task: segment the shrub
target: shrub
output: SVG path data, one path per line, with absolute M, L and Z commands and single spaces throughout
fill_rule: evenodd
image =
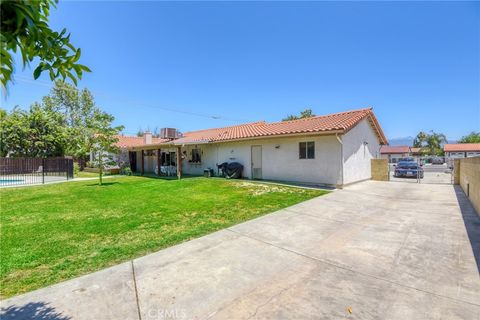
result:
M 131 176 L 132 174 L 132 169 L 131 171 L 130 167 L 125 167 L 120 170 L 120 174 L 123 175 Z
M 80 167 L 78 163 L 76 162 L 74 162 L 73 166 L 73 170 L 74 176 L 77 176 L 80 170 Z

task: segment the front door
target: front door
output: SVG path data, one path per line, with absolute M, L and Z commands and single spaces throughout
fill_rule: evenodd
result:
M 251 165 L 252 179 L 262 179 L 262 146 L 258 145 L 259 146 L 252 146 L 251 149 Z

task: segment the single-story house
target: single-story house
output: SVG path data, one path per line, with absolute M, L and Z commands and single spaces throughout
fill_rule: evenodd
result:
M 455 144 L 445 144 L 444 147 L 445 156 L 447 159 L 451 159 L 471 157 L 476 157 L 480 156 L 480 143 L 459 143 Z
M 380 148 L 380 158 L 389 160 L 389 163 L 397 163 L 400 158 L 402 158 L 409 157 L 411 153 L 411 148 L 408 146 L 391 146 L 385 145 Z
M 410 147 L 410 155 L 413 157 L 417 158 L 422 157 L 424 153 L 423 152 L 422 148 L 418 147 Z
M 262 179 L 334 186 L 338 187 L 371 178 L 371 159 L 378 158 L 381 146 L 388 143 L 381 127 L 371 108 L 356 110 L 296 120 L 269 123 L 262 121 L 218 128 L 187 132 L 179 137 L 157 141 L 147 136 L 142 140 L 138 138 L 133 140 L 121 139 L 126 147 L 132 171 L 140 173 L 154 173 L 160 175 L 182 174 L 201 175 L 207 167 L 217 171 L 217 165 L 226 162 L 238 162 L 244 166 L 243 177 L 250 179 Z

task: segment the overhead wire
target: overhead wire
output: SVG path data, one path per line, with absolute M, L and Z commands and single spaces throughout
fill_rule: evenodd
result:
M 136 107 L 142 107 L 147 108 L 156 109 L 169 112 L 182 114 L 206 118 L 216 120 L 221 120 L 240 123 L 243 122 L 252 122 L 252 120 L 244 119 L 232 118 L 219 115 L 214 115 L 203 113 L 189 111 L 176 108 L 166 107 L 152 104 L 148 104 L 143 102 L 131 100 L 127 98 L 119 97 L 115 97 L 108 95 L 103 94 L 98 92 L 90 91 L 94 96 L 104 99 L 109 100 L 132 104 Z M 28 78 L 21 75 L 17 75 L 14 80 L 29 84 L 38 85 L 45 86 L 43 87 L 53 88 L 52 83 L 40 80 L 33 80 Z M 64 90 L 74 90 L 67 87 L 64 88 Z

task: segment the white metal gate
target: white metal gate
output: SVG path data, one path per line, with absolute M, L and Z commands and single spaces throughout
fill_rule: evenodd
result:
M 433 164 L 421 158 L 415 158 L 414 162 L 419 169 L 415 170 L 415 169 L 412 170 L 414 174 L 398 174 L 400 168 L 398 163 L 389 163 L 389 167 L 390 181 L 397 182 L 422 183 L 423 184 L 453 184 L 453 167 L 447 163 L 437 164 Z M 408 173 L 408 169 L 403 171 L 407 171 Z

